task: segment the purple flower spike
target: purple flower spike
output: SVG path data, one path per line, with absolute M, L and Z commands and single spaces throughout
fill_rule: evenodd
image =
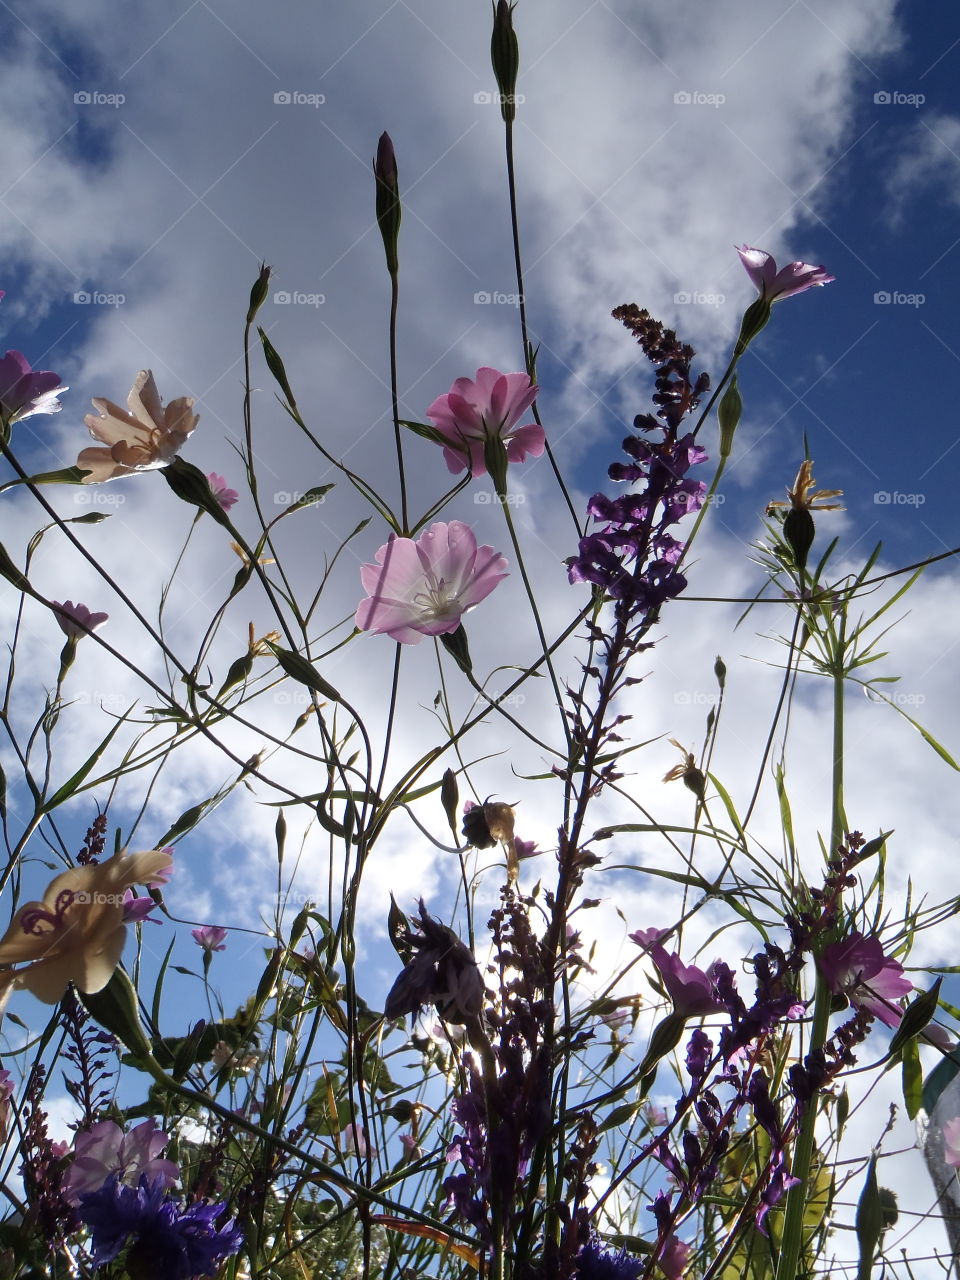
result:
M 823 266 L 815 266 L 802 262 L 791 262 L 778 271 L 774 258 L 764 251 L 744 245 L 737 250 L 745 269 L 761 296 L 771 303 L 797 294 L 815 286 L 821 286 L 834 281 L 835 277 L 828 274 Z
M 57 413 L 62 407 L 56 396 L 69 388 L 61 384 L 59 375 L 49 371 L 33 371 L 29 363 L 20 351 L 7 351 L 0 361 L 0 413 L 5 421 L 10 424 L 39 413 Z
M 886 956 L 878 939 L 854 931 L 845 939 L 826 947 L 819 961 L 821 972 L 832 993 L 845 995 L 855 1007 L 862 1009 L 892 1028 L 898 1026 L 903 1012 L 896 1002 L 913 989 L 913 984 L 904 978 L 904 968 L 893 958 Z

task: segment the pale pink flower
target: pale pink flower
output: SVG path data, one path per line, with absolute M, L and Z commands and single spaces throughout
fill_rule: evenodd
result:
M 60 411 L 62 407 L 56 396 L 69 388 L 62 386 L 58 375 L 49 371 L 33 371 L 30 364 L 20 351 L 7 351 L 0 361 L 0 416 L 6 423 L 11 424 L 36 414 L 43 413 L 52 414 Z
M 764 251 L 744 245 L 737 250 L 745 269 L 761 296 L 771 303 L 804 291 L 815 286 L 821 286 L 834 281 L 835 277 L 828 274 L 823 266 L 815 266 L 802 262 L 791 262 L 778 271 L 774 258 Z
M 225 941 L 228 931 L 224 926 L 206 925 L 192 930 L 192 936 L 199 946 L 207 952 L 226 950 Z
M 960 1168 L 960 1117 L 954 1117 L 944 1123 L 942 1129 L 944 1145 L 944 1162 L 952 1167 Z
M 444 448 L 444 456 L 449 470 L 454 474 L 469 467 L 474 475 L 485 475 L 484 443 L 487 438 L 498 437 L 503 441 L 509 462 L 522 462 L 527 455 L 538 457 L 545 451 L 545 433 L 539 425 L 531 423 L 519 427 L 515 425 L 533 402 L 539 390 L 526 373 L 502 373 L 486 366 L 477 370 L 475 381 L 462 377 L 455 380 L 450 392 L 440 396 L 425 411 L 441 435 L 449 442 Z
M 393 537 L 376 552 L 376 564 L 361 565 L 361 581 L 369 597 L 360 603 L 354 619 L 359 629 L 387 635 L 403 643 L 418 644 L 424 636 L 456 632 L 464 613 L 483 600 L 506 575 L 506 559 L 488 545 L 478 546 L 472 529 L 459 521 L 432 524 L 417 540 Z
M 825 948 L 819 960 L 821 973 L 832 993 L 845 995 L 854 1006 L 863 1009 L 892 1029 L 899 1025 L 903 1011 L 896 1002 L 913 989 L 913 984 L 904 977 L 903 967 L 893 958 L 886 956 L 878 939 L 854 931 L 846 938 Z
M 109 1176 L 116 1175 L 118 1181 L 132 1187 L 136 1187 L 142 1174 L 152 1182 L 159 1178 L 167 1188 L 179 1180 L 179 1169 L 175 1163 L 158 1157 L 169 1140 L 169 1135 L 155 1128 L 153 1119 L 147 1119 L 126 1133 L 110 1119 L 96 1123 L 89 1130 L 78 1132 L 74 1139 L 74 1158 L 63 1180 L 62 1188 L 66 1201 L 77 1206 L 83 1195 L 100 1189 Z
M 85 605 L 79 602 L 75 604 L 69 600 L 63 602 L 51 601 L 58 624 L 63 632 L 70 638 L 78 639 L 99 629 L 108 619 L 109 615 L 104 612 L 93 612 Z
M 239 492 L 228 487 L 225 478 L 217 473 L 208 473 L 207 479 L 214 497 L 225 513 L 239 500 Z
M 685 1275 L 691 1252 L 691 1247 L 671 1233 L 667 1236 L 658 1260 L 658 1265 L 666 1280 L 682 1280 Z
M 149 883 L 170 861 L 170 855 L 160 850 L 132 853 L 120 851 L 104 862 L 69 869 L 52 880 L 42 901 L 28 902 L 18 910 L 0 944 L 0 965 L 23 965 L 0 973 L 0 1008 L 13 988 L 26 988 L 42 1001 L 52 1004 L 61 999 L 71 981 L 84 993 L 95 993 L 106 987 L 119 961 L 127 934 L 124 922 L 124 894 L 132 885 Z
M 105 399 L 96 399 L 92 402 L 99 415 L 87 414 L 84 420 L 94 438 L 102 442 L 103 447 L 89 447 L 80 452 L 76 465 L 90 473 L 81 482 L 87 484 L 106 481 L 118 477 L 165 466 L 171 463 L 195 428 L 199 417 L 192 412 L 193 397 L 179 397 L 164 408 L 151 371 L 139 372 L 128 398 L 128 411 Z

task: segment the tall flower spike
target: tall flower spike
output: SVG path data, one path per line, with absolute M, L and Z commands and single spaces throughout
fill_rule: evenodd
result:
M 191 397 L 180 397 L 163 406 L 151 370 L 139 372 L 129 395 L 127 411 L 106 399 L 93 399 L 98 415 L 88 414 L 84 420 L 94 438 L 101 441 L 101 446 L 89 447 L 80 452 L 76 466 L 90 473 L 83 478 L 83 484 L 99 483 L 122 476 L 166 466 L 172 462 L 196 426 L 199 417 L 191 411 L 195 400 Z

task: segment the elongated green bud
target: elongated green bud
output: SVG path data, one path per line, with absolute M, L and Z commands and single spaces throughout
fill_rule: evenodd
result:
M 718 410 L 718 418 L 720 430 L 720 456 L 725 459 L 731 455 L 734 437 L 742 412 L 742 401 L 738 388 L 736 375 L 735 374 L 720 403 Z
M 246 318 L 246 325 L 252 324 L 258 311 L 267 297 L 268 288 L 271 270 L 266 264 L 262 263 L 258 277 L 251 290 L 249 307 Z
M 440 798 L 450 826 L 455 832 L 457 827 L 457 820 L 459 797 L 459 791 L 456 776 L 453 770 L 448 767 L 443 776 L 440 792 Z
M 392 141 L 385 131 L 380 137 L 376 157 L 373 165 L 376 184 L 376 216 L 384 244 L 388 269 L 392 279 L 396 279 L 398 271 L 398 240 L 401 217 L 397 164 Z
M 498 87 L 501 112 L 503 120 L 509 123 L 515 119 L 516 85 L 519 66 L 519 46 L 512 22 L 513 5 L 506 0 L 497 0 L 494 9 L 494 23 L 491 44 L 491 59 Z
M 815 536 L 815 524 L 810 511 L 805 507 L 792 507 L 786 514 L 783 524 L 784 537 L 793 552 L 796 566 L 802 572 L 806 569 L 807 558 Z

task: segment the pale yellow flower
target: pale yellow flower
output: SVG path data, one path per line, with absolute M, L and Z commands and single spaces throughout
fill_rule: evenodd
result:
M 101 864 L 72 868 L 59 875 L 49 884 L 42 901 L 29 902 L 18 910 L 0 944 L 0 965 L 22 965 L 0 973 L 0 1008 L 12 989 L 25 988 L 45 1003 L 57 1003 L 71 981 L 84 993 L 95 993 L 107 985 L 120 959 L 126 936 L 124 920 L 124 892 L 135 884 L 149 884 L 172 865 L 172 856 L 162 849 L 129 854 L 121 851 Z
M 191 397 L 178 397 L 164 408 L 151 371 L 139 372 L 128 398 L 128 412 L 106 398 L 91 401 L 100 415 L 87 414 L 84 420 L 94 438 L 102 442 L 103 447 L 93 446 L 82 450 L 75 465 L 91 473 L 82 478 L 84 485 L 169 465 L 195 428 L 199 417 L 191 411 L 195 400 Z

